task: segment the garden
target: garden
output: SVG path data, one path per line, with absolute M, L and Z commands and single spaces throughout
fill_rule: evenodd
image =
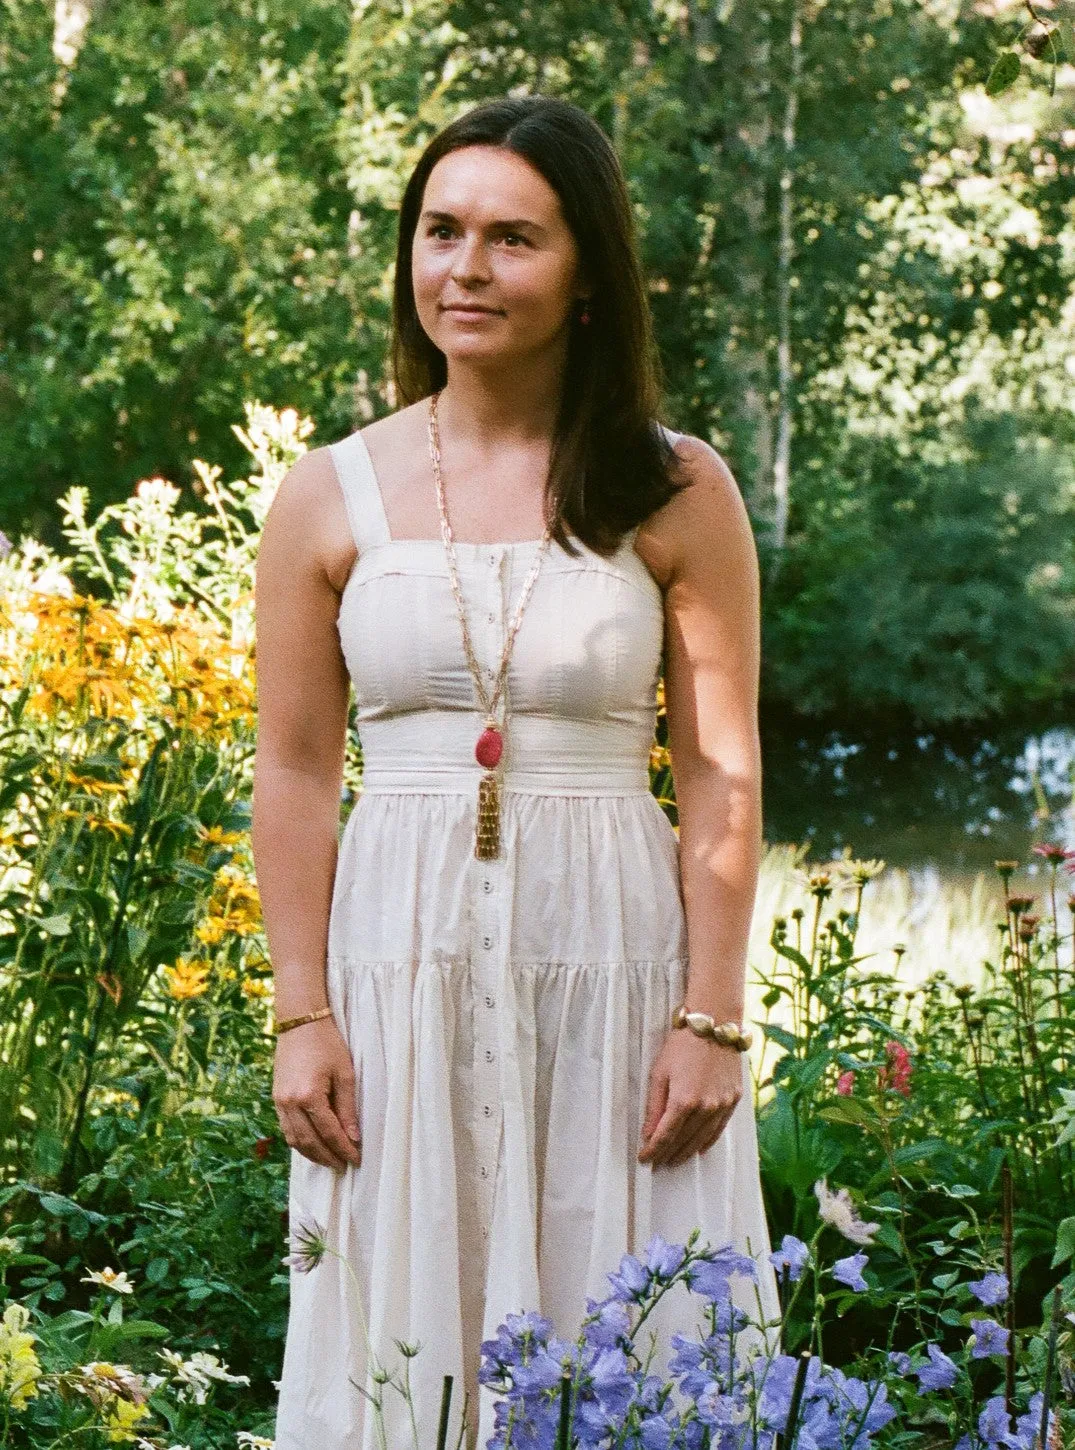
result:
M 328 1249 L 320 1225 L 287 1223 L 287 1153 L 271 1106 L 272 990 L 250 853 L 249 803 L 254 737 L 252 594 L 257 535 L 276 486 L 313 431 L 295 411 L 250 405 L 236 435 L 248 457 L 245 478 L 200 462 L 188 496 L 158 476 L 94 513 L 78 486 L 59 499 L 64 547 L 4 540 L 0 571 L 0 1233 L 0 1446 L 270 1447 L 291 1265 L 315 1274 Z M 793 905 L 764 925 L 765 946 L 752 960 L 753 1067 L 765 1195 L 780 1289 L 779 1323 L 751 1311 L 752 1264 L 721 1244 L 653 1242 L 609 1268 L 609 1291 L 579 1325 L 551 1324 L 527 1304 L 483 1348 L 482 1380 L 499 1396 L 497 1447 L 802 1450 L 856 1447 L 1055 1450 L 1075 1442 L 1075 852 L 1040 839 L 1026 861 L 996 860 L 995 950 L 970 973 L 952 974 L 899 940 L 869 952 L 856 945 L 885 863 L 845 854 L 816 864 L 805 848 L 771 852 L 765 870 L 785 873 Z M 696 1296 L 699 1336 L 675 1343 L 667 1373 L 655 1373 L 646 1322 L 665 1294 Z M 421 1347 L 400 1343 L 375 1379 L 374 1399 L 408 1394 L 407 1363 Z M 674 820 L 674 795 L 661 713 L 651 759 L 652 787 Z M 361 788 L 361 760 L 352 737 L 341 818 Z
M 492 0 L 0 0 L 0 1450 L 271 1450 L 292 1273 L 326 1273 L 327 1225 L 288 1221 L 288 1154 L 272 1104 L 273 987 L 251 850 L 250 805 L 256 722 L 253 602 L 256 544 L 276 487 L 306 447 L 345 435 L 397 407 L 391 367 L 393 272 L 401 187 L 430 136 L 475 103 L 514 92 L 560 95 L 588 109 L 612 140 L 627 178 L 663 374 L 664 422 L 710 441 L 728 461 L 750 513 L 762 577 L 761 699 L 767 837 L 749 953 L 752 1083 L 780 1312 L 765 1318 L 750 1262 L 721 1244 L 649 1242 L 607 1269 L 607 1292 L 570 1325 L 521 1303 L 483 1347 L 481 1379 L 497 1399 L 496 1450 L 1073 1450 L 1075 1407 L 1075 0 L 553 0 L 507 7 Z M 444 1384 L 436 1439 L 405 1430 L 415 1344 L 386 1345 L 369 1385 L 381 1450 L 456 1450 L 461 1388 Z M 659 1347 L 651 1335 L 666 1295 L 691 1298 L 699 1333 Z M 663 699 L 660 695 L 650 785 L 678 826 Z M 340 826 L 362 792 L 362 754 L 350 731 Z

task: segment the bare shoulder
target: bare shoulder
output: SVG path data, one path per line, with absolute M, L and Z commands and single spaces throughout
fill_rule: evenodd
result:
M 679 580 L 703 579 L 745 571 L 749 573 L 757 569 L 757 554 L 748 512 L 735 476 L 721 455 L 702 439 L 686 434 L 678 436 L 673 447 L 688 483 L 646 521 L 636 538 L 636 549 L 665 591 Z
M 334 586 L 345 577 L 353 562 L 355 551 L 338 474 L 328 445 L 308 450 L 295 461 L 281 480 L 266 518 L 259 553 L 271 556 L 287 554 L 293 569 L 308 573 L 322 573 Z

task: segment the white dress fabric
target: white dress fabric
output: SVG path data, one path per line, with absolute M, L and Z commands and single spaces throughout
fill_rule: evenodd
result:
M 729 1242 L 758 1259 L 760 1284 L 743 1289 L 743 1308 L 773 1316 L 778 1306 L 761 1192 L 749 1070 L 743 1058 L 743 1097 L 717 1144 L 674 1169 L 636 1162 L 651 1067 L 685 989 L 688 961 L 676 833 L 650 790 L 648 769 L 663 641 L 663 594 L 627 537 L 612 559 L 550 545 L 515 639 L 508 678 L 499 860 L 479 861 L 473 852 L 480 767 L 472 752 L 484 722 L 466 664 L 443 540 L 392 539 L 370 454 L 359 432 L 330 447 L 359 553 L 341 599 L 338 635 L 355 690 L 364 787 L 343 831 L 329 924 L 328 998 L 356 1063 L 362 1166 L 338 1172 L 291 1153 L 290 1225 L 317 1222 L 333 1252 L 308 1274 L 291 1269 L 289 1320 L 278 1403 L 275 1450 L 373 1450 L 379 1442 L 362 1386 L 374 1392 L 366 1339 L 385 1370 L 404 1371 L 396 1340 L 422 1345 L 409 1367 L 422 1449 L 435 1445 L 443 1375 L 455 1377 L 448 1446 L 457 1445 L 464 1390 L 469 1395 L 467 1446 L 485 1446 L 493 1431 L 493 1394 L 477 1384 L 480 1345 L 510 1313 L 538 1309 L 573 1340 L 590 1297 L 603 1298 L 623 1252 L 640 1252 L 653 1234 L 681 1243 L 695 1226 L 715 1248 Z M 492 675 L 538 541 L 455 545 L 477 660 Z M 680 1288 L 659 1305 L 658 1330 L 695 1333 L 703 1302 Z M 415 1444 L 402 1396 L 382 1387 L 389 1450 Z

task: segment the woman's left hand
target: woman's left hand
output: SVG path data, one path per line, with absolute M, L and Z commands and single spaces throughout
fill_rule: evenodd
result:
M 737 1050 L 702 1038 L 686 1028 L 670 1030 L 650 1072 L 647 1108 L 638 1160 L 654 1166 L 679 1166 L 695 1153 L 705 1152 L 721 1135 L 742 1095 L 742 1065 Z

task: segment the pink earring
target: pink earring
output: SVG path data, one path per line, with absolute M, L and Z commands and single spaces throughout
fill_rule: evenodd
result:
M 579 317 L 580 324 L 588 324 L 591 320 L 591 316 L 588 308 L 588 304 L 584 302 L 582 311 Z

